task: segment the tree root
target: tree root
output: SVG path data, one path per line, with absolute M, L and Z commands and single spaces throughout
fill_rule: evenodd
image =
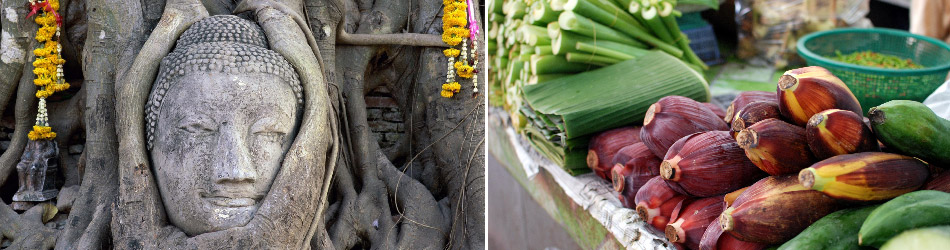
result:
M 11 136 L 11 143 L 9 147 L 0 157 L 0 184 L 4 183 L 14 170 L 28 141 L 27 134 L 32 128 L 36 113 L 37 98 L 35 97 L 36 87 L 32 80 L 36 77 L 33 73 L 31 64 L 23 64 L 23 75 L 21 76 L 19 86 L 17 91 L 15 109 L 15 125 L 14 132 Z M 27 56 L 27 59 L 33 60 L 33 56 Z M 35 40 L 30 44 L 35 46 Z
M 373 189 L 363 188 L 362 192 L 356 194 L 353 176 L 349 171 L 338 170 L 335 189 L 342 197 L 329 212 L 327 225 L 330 227 L 329 234 L 336 249 L 350 249 L 360 244 L 369 243 L 373 248 L 388 249 L 418 249 L 441 248 L 448 237 L 449 224 L 447 220 L 449 216 L 444 214 L 438 203 L 421 183 L 405 175 L 393 166 L 385 155 L 378 151 L 376 159 L 380 175 L 368 182 L 377 183 Z M 381 193 L 390 199 L 382 200 L 374 199 Z M 390 212 L 395 210 L 396 214 Z
M 43 210 L 43 206 L 34 206 L 30 209 L 22 214 L 18 214 L 10 208 L 7 204 L 0 202 L 0 233 L 4 237 L 13 239 L 13 244 L 7 248 L 11 250 L 28 249 L 52 249 L 55 245 L 58 234 L 57 230 L 45 226 L 42 222 Z
M 82 119 L 85 91 L 80 91 L 79 93 L 68 100 L 59 102 L 49 103 L 48 109 L 52 130 L 57 133 L 57 137 L 54 139 L 59 147 L 59 166 L 65 177 L 63 186 L 79 185 L 81 180 L 81 173 L 75 168 L 70 168 L 67 162 L 69 142 L 73 135 L 78 132 L 84 130 Z
M 110 234 L 109 225 L 112 219 L 112 213 L 110 204 L 100 204 L 94 209 L 95 213 L 75 245 L 75 249 L 104 249 L 107 243 L 111 243 L 109 236 Z
M 426 187 L 414 179 L 407 177 L 393 165 L 382 153 L 378 153 L 377 159 L 382 163 L 382 176 L 394 204 L 394 208 L 399 214 L 401 220 L 406 220 L 402 224 L 399 231 L 400 236 L 395 246 L 400 249 L 415 249 L 442 248 L 445 244 L 445 240 L 449 238 L 448 229 L 449 223 L 443 220 L 447 216 L 443 215 L 438 203 Z M 387 232 L 388 236 L 393 232 Z
M 442 40 L 440 36 L 428 34 L 399 33 L 385 34 L 351 34 L 346 31 L 344 26 L 347 22 L 344 14 L 343 19 L 337 26 L 337 43 L 347 45 L 369 46 L 376 45 L 403 45 L 414 46 L 437 47 L 449 47 Z M 338 6 L 345 6 L 344 0 L 334 0 Z
M 0 78 L 0 114 L 4 113 L 10 98 L 12 98 L 23 71 L 23 66 L 27 59 L 27 54 L 32 54 L 32 49 L 30 49 L 30 36 L 31 32 L 27 30 L 21 30 L 21 27 L 35 27 L 35 25 L 21 25 L 17 23 L 26 20 L 20 17 L 19 9 L 27 4 L 27 0 L 6 0 L 0 2 L 0 11 L 6 17 L 12 14 L 13 20 L 6 18 L 0 18 L 0 30 L 2 30 L 2 37 L 0 37 L 0 45 L 3 51 L 0 51 L 0 75 L 5 76 Z M 7 13 L 8 10 L 14 10 L 14 13 Z M 3 178 L 0 178 L 0 184 L 3 184 Z

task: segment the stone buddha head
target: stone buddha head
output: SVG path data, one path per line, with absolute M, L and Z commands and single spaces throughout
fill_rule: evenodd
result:
M 288 62 L 277 53 L 269 49 L 263 31 L 256 23 L 234 16 L 211 16 L 194 24 L 181 35 L 173 51 L 163 59 L 146 107 L 146 133 L 151 161 L 166 213 L 171 223 L 190 236 L 246 225 L 255 214 L 263 197 L 268 193 L 297 131 L 303 106 L 302 88 L 294 70 Z

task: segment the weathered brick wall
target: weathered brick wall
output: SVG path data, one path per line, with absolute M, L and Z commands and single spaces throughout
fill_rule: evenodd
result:
M 365 96 L 365 100 L 367 105 L 367 117 L 370 128 L 380 145 L 384 150 L 395 145 L 398 141 L 405 133 L 405 124 L 402 113 L 397 104 L 390 94 L 384 89 L 376 90 Z

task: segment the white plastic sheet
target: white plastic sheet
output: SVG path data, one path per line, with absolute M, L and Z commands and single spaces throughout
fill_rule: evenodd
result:
M 946 81 L 940 87 L 926 99 L 923 103 L 934 111 L 936 115 L 946 119 L 950 120 L 950 80 Z

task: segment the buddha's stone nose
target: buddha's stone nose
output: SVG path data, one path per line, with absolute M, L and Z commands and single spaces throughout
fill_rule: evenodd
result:
M 252 183 L 256 181 L 258 177 L 257 171 L 251 160 L 251 153 L 246 143 L 240 133 L 226 124 L 224 124 L 220 130 L 218 141 L 214 151 L 213 162 L 214 181 L 218 184 L 231 183 Z

